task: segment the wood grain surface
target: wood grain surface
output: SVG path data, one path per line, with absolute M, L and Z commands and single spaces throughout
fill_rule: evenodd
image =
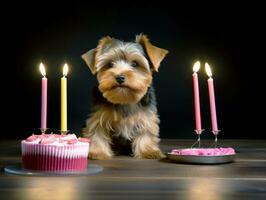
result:
M 21 162 L 20 151 L 20 141 L 0 141 L 0 199 L 48 199 L 46 200 L 59 199 L 69 200 L 76 199 L 178 199 L 203 199 L 207 200 L 256 199 L 266 199 L 266 141 L 260 140 L 223 140 L 220 145 L 233 147 L 238 151 L 235 163 L 215 165 L 193 165 L 172 163 L 168 159 L 158 160 L 143 160 L 135 159 L 129 156 L 117 156 L 110 160 L 88 162 L 99 165 L 105 168 L 101 173 L 87 176 L 55 177 L 42 177 L 22 176 L 6 174 L 3 170 L 5 166 L 17 164 Z M 190 140 L 163 140 L 161 146 L 164 152 L 168 152 L 173 148 L 181 148 L 188 147 L 194 142 Z M 206 146 L 210 145 L 210 141 L 203 141 Z

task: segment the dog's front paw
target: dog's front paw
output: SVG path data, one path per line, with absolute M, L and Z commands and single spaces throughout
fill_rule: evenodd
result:
M 141 153 L 138 157 L 137 155 L 137 157 L 145 159 L 161 159 L 167 157 L 159 150 L 155 151 L 149 151 Z
M 106 154 L 102 152 L 97 152 L 99 153 L 94 152 L 90 152 L 88 157 L 90 158 L 88 159 L 97 160 L 104 160 L 112 158 L 111 157 L 111 156 Z

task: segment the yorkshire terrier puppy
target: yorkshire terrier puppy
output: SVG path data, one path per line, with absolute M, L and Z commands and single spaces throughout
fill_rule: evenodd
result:
M 83 136 L 90 137 L 92 141 L 89 156 L 92 159 L 107 159 L 112 157 L 115 149 L 120 150 L 116 147 L 122 147 L 122 150 L 130 149 L 135 158 L 147 158 L 156 159 L 164 157 L 159 147 L 159 119 L 157 113 L 155 94 L 152 85 L 152 77 L 153 73 L 158 71 L 161 62 L 169 51 L 159 48 L 151 44 L 146 35 L 141 34 L 136 36 L 136 42 L 125 42 L 106 36 L 100 40 L 97 47 L 82 55 L 82 57 L 90 69 L 93 75 L 96 75 L 99 83 L 93 94 L 93 103 L 92 112 L 85 125 Z

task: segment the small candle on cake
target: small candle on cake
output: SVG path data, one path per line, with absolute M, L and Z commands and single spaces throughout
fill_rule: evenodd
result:
M 67 79 L 66 77 L 68 73 L 68 66 L 66 63 L 63 67 L 63 77 L 61 79 L 61 132 L 62 134 L 66 134 L 68 132 L 67 127 Z
M 39 66 L 39 69 L 43 77 L 42 79 L 42 83 L 41 98 L 41 127 L 40 129 L 42 133 L 45 133 L 47 129 L 47 81 L 48 83 L 46 76 L 46 72 L 44 64 L 41 62 Z
M 198 78 L 198 76 L 197 72 L 199 71 L 200 67 L 200 63 L 198 60 L 193 66 L 193 72 L 192 76 L 193 82 L 194 100 L 195 119 L 196 129 L 195 127 L 195 131 L 199 136 L 202 133 L 201 120 L 200 101 L 199 88 Z
M 216 107 L 215 99 L 214 84 L 212 76 L 212 72 L 209 64 L 207 63 L 205 63 L 205 69 L 208 76 L 209 77 L 207 83 L 208 81 L 208 87 L 209 97 L 210 105 L 211 117 L 212 127 L 212 131 L 214 135 L 217 135 L 219 131 L 218 128 L 217 120 Z

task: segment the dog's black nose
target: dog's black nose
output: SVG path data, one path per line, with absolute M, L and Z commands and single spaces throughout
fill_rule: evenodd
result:
M 125 76 L 123 75 L 120 75 L 116 76 L 116 79 L 117 83 L 121 84 L 125 82 Z

